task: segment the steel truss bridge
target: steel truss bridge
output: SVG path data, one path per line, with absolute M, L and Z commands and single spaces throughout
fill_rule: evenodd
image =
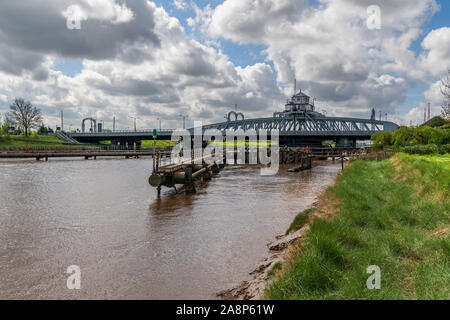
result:
M 220 131 L 224 137 L 231 131 L 243 130 L 246 131 L 256 131 L 258 135 L 262 131 L 266 132 L 270 140 L 270 130 L 279 130 L 280 145 L 295 146 L 314 146 L 321 145 L 324 140 L 332 140 L 336 142 L 338 146 L 354 146 L 357 140 L 368 140 L 373 134 L 385 131 L 394 131 L 399 127 L 395 123 L 387 121 L 381 121 L 369 119 L 318 116 L 312 117 L 307 114 L 302 117 L 272 117 L 240 120 L 236 119 L 214 124 L 206 125 L 202 127 L 203 133 L 207 130 L 215 129 Z M 96 132 L 92 133 L 73 133 L 67 134 L 70 138 L 85 143 L 96 143 L 103 141 L 110 140 L 113 144 L 128 145 L 134 144 L 139 145 L 142 140 L 153 140 L 153 130 L 140 130 L 135 131 Z M 172 135 L 176 130 L 157 130 L 157 139 L 162 140 L 170 140 Z M 187 129 L 192 136 L 194 133 L 194 127 Z

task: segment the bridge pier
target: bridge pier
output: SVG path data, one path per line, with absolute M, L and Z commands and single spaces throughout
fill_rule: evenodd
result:
M 141 150 L 142 145 L 142 141 L 138 140 L 140 141 L 136 141 L 135 144 L 135 150 Z
M 355 147 L 356 145 L 356 140 L 354 139 L 350 139 L 346 137 L 342 137 L 344 138 L 340 138 L 337 140 L 336 147 Z
M 119 149 L 118 148 L 118 141 L 116 140 L 111 140 L 111 142 L 110 149 L 115 150 Z

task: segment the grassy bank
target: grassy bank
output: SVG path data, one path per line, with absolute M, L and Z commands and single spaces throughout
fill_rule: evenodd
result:
M 0 135 L 0 149 L 9 150 L 19 150 L 31 148 L 40 149 L 79 149 L 81 145 L 71 145 L 67 144 L 62 140 L 55 136 L 48 136 L 32 135 L 28 137 L 20 136 L 14 136 Z M 82 148 L 97 149 L 99 148 L 95 146 L 83 145 Z
M 29 137 L 19 136 L 12 136 L 2 135 L 0 138 L 0 148 L 15 147 L 28 147 L 39 146 L 43 147 L 48 146 L 48 147 L 57 146 L 63 146 L 64 141 L 63 141 L 57 137 L 53 136 L 44 136 L 34 135 Z
M 450 284 L 450 240 L 449 236 L 450 220 L 450 180 L 449 155 L 439 156 L 415 156 L 403 154 L 398 154 L 391 159 L 382 161 L 356 161 L 345 170 L 328 192 L 337 204 L 334 217 L 330 219 L 316 218 L 312 223 L 305 239 L 293 249 L 290 257 L 276 274 L 276 279 L 266 291 L 265 298 L 272 299 L 448 299 Z M 368 290 L 365 283 L 370 275 L 365 272 L 369 265 L 378 265 L 381 270 L 381 290 Z
M 172 146 L 176 145 L 176 141 L 166 140 L 157 140 L 156 143 L 156 147 L 165 147 Z M 152 148 L 154 143 L 153 140 L 145 140 L 143 141 L 142 142 L 142 147 L 145 148 Z
M 177 145 L 175 141 L 167 140 L 157 140 L 156 143 L 156 147 L 165 147 Z M 141 147 L 144 148 L 152 148 L 154 143 L 153 140 L 143 140 L 142 143 Z M 111 141 L 107 140 L 109 141 L 101 141 L 101 144 L 108 145 L 112 144 L 111 143 Z

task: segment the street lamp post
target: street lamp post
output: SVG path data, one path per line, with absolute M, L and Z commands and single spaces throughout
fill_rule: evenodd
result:
M 181 114 L 179 116 L 183 118 L 183 129 L 185 129 L 185 124 L 186 116 Z
M 134 130 L 136 133 L 137 129 L 136 124 L 136 120 L 140 118 L 136 117 L 129 116 L 129 118 L 135 119 L 134 120 Z
M 161 131 L 161 118 L 157 118 L 157 119 L 159 122 L 159 131 Z

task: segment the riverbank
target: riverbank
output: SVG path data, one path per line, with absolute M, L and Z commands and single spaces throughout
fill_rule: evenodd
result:
M 88 144 L 83 144 L 71 145 L 55 136 L 50 136 L 32 135 L 28 137 L 12 135 L 0 135 L 0 150 L 25 150 L 32 148 L 41 150 L 50 149 L 71 149 L 69 150 L 78 149 L 88 149 L 93 150 L 102 149 L 101 145 L 106 146 L 110 145 L 111 141 L 105 141 L 100 144 L 102 145 Z M 164 140 L 157 140 L 156 145 L 157 148 L 171 147 L 175 145 L 176 141 Z M 148 141 L 142 141 L 141 149 L 153 149 L 153 141 Z
M 62 140 L 55 136 L 47 136 L 33 135 L 28 137 L 11 135 L 0 135 L 0 149 L 21 148 L 39 147 L 42 148 L 73 148 L 73 146 L 69 145 Z
M 296 217 L 287 236 L 280 236 L 277 241 L 285 241 L 287 245 L 274 261 L 274 251 L 270 250 L 269 260 L 272 264 L 263 263 L 254 271 L 255 279 L 229 291 L 223 292 L 221 297 L 231 299 L 265 298 L 270 299 L 449 299 L 450 271 L 449 265 L 450 247 L 449 231 L 450 225 L 450 184 L 449 155 L 433 156 L 418 156 L 398 154 L 392 158 L 381 161 L 357 161 L 351 164 L 338 178 L 334 186 L 329 188 L 312 208 Z M 370 265 L 377 265 L 381 271 L 381 290 L 369 290 L 365 284 L 369 276 L 366 271 Z

